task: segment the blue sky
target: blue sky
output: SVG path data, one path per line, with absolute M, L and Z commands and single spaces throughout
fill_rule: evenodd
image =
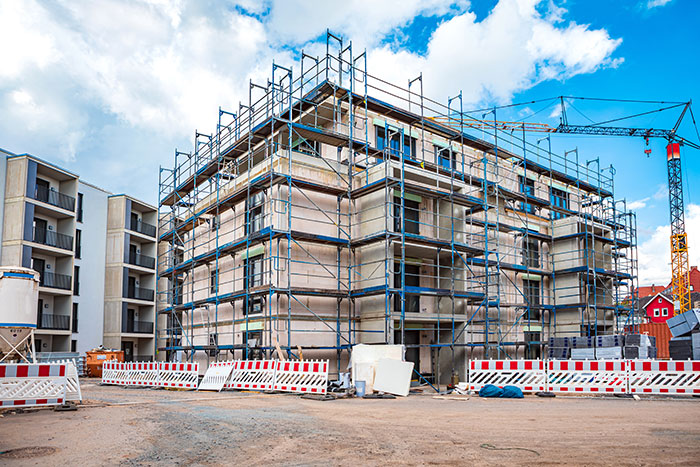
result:
M 403 83 L 423 70 L 427 95 L 441 101 L 462 91 L 467 109 L 534 100 L 561 95 L 682 101 L 700 97 L 696 44 L 700 43 L 700 3 L 693 0 L 635 0 L 614 2 L 593 0 L 483 0 L 320 1 L 284 0 L 209 2 L 186 0 L 112 0 L 43 2 L 32 0 L 3 0 L 0 4 L 0 90 L 0 147 L 19 153 L 29 152 L 72 170 L 86 180 L 117 193 L 126 192 L 156 204 L 159 165 L 172 166 L 174 148 L 190 151 L 195 129 L 208 133 L 215 127 L 218 106 L 234 110 L 247 96 L 247 79 L 265 82 L 273 59 L 282 64 L 294 65 L 302 48 L 316 55 L 323 52 L 322 37 L 327 27 L 353 42 L 355 50 L 368 49 L 371 74 Z M 617 168 L 616 194 L 632 203 L 638 213 L 641 283 L 669 281 L 668 212 L 664 142 L 651 141 L 652 156 L 645 157 L 643 140 L 555 136 L 552 145 L 558 152 L 578 147 L 583 160 L 599 157 L 603 166 L 612 164 Z M 700 263 L 700 159 L 696 151 L 685 150 L 685 189 L 692 264 Z M 580 101 L 575 107 L 597 122 L 651 108 L 629 104 L 593 105 Z M 673 114 L 636 119 L 629 125 L 665 127 L 673 125 Z M 557 114 L 549 109 L 537 115 L 546 123 L 557 124 Z M 689 118 L 679 134 L 698 141 Z M 569 120 L 585 124 L 584 118 L 570 109 Z

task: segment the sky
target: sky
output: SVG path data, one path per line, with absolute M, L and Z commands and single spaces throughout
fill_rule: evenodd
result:
M 172 167 L 175 149 L 191 152 L 195 131 L 213 133 L 220 107 L 233 111 L 248 97 L 248 80 L 265 83 L 273 62 L 297 68 L 301 49 L 318 56 L 324 52 L 326 28 L 352 42 L 354 51 L 367 50 L 369 73 L 402 84 L 422 72 L 426 95 L 441 102 L 462 92 L 465 110 L 529 102 L 562 95 L 637 100 L 674 101 L 700 99 L 696 45 L 700 42 L 700 2 L 693 0 L 456 0 L 343 0 L 238 0 L 220 1 L 168 0 L 112 0 L 72 1 L 1 0 L 0 5 L 0 147 L 16 153 L 30 153 L 77 173 L 85 180 L 116 193 L 127 193 L 157 205 L 159 166 Z M 612 165 L 616 168 L 615 193 L 637 212 L 640 285 L 670 281 L 668 193 L 664 140 L 650 140 L 648 157 L 643 139 L 554 135 L 551 144 L 557 153 L 577 148 L 581 161 L 599 158 L 601 167 Z M 692 265 L 700 264 L 700 159 L 697 151 L 683 147 L 686 213 Z M 569 123 L 597 122 L 655 109 L 661 105 L 567 100 Z M 556 125 L 559 121 L 558 107 L 550 101 L 504 110 L 498 118 L 523 118 Z M 671 128 L 679 114 L 671 111 L 620 122 L 621 126 Z M 689 117 L 684 120 L 678 134 L 697 142 L 699 138 Z

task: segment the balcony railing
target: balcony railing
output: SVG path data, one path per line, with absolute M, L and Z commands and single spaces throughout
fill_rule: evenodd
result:
M 34 199 L 53 205 L 72 212 L 75 210 L 75 198 L 46 187 L 36 186 Z
M 148 236 L 155 237 L 156 235 L 156 226 L 140 221 L 131 220 L 130 229 Z
M 151 289 L 142 288 L 138 287 L 128 287 L 127 294 L 127 298 L 149 301 L 153 301 L 154 297 L 154 291 Z
M 64 315 L 60 315 L 41 313 L 37 319 L 37 327 L 40 329 L 63 330 L 70 330 L 70 316 Z
M 122 323 L 122 333 L 136 333 L 153 334 L 153 322 L 145 321 L 138 321 L 127 321 Z
M 73 237 L 68 235 L 58 233 L 47 229 L 39 228 L 34 228 L 33 233 L 32 242 L 38 243 L 58 248 L 73 251 Z
M 133 356 L 125 357 L 125 361 L 130 362 L 149 362 L 153 361 L 153 356 L 151 355 L 131 355 Z
M 134 265 L 144 267 L 150 269 L 155 269 L 155 258 L 148 256 L 132 252 L 129 252 L 129 258 L 128 263 Z
M 71 276 L 62 274 L 43 272 L 40 276 L 40 286 L 43 287 L 53 288 L 67 290 L 71 290 Z

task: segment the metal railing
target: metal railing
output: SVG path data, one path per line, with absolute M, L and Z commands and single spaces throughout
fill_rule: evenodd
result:
M 153 301 L 154 297 L 154 290 L 138 287 L 128 287 L 127 294 L 127 298 L 149 301 Z
M 39 228 L 34 228 L 33 231 L 32 242 L 38 243 L 58 248 L 73 251 L 73 237 L 71 236 L 55 232 L 47 229 Z
M 34 199 L 73 212 L 75 209 L 75 198 L 52 189 L 40 186 L 37 186 L 34 195 Z
M 130 230 L 138 232 L 148 236 L 155 237 L 156 235 L 156 226 L 146 223 L 140 220 L 136 221 L 131 219 Z
M 72 276 L 68 275 L 46 272 L 40 273 L 40 286 L 45 287 L 61 289 L 66 290 L 71 290 L 71 277 Z
M 155 258 L 148 256 L 136 253 L 130 252 L 129 254 L 128 263 L 134 265 L 144 267 L 150 269 L 155 269 Z
M 126 320 L 128 321 L 122 323 L 122 333 L 137 333 L 152 334 L 154 327 L 154 323 L 149 321 L 130 321 Z
M 133 356 L 125 357 L 125 361 L 130 362 L 149 362 L 153 361 L 153 356 L 151 355 L 131 355 Z
M 40 329 L 65 330 L 70 330 L 70 316 L 66 315 L 60 315 L 41 313 L 37 318 L 37 327 Z

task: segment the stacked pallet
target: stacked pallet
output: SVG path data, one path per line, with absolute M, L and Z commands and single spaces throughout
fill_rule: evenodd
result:
M 549 359 L 568 359 L 581 360 L 612 359 L 632 358 L 636 359 L 643 358 L 656 358 L 655 337 L 646 335 L 621 335 L 562 337 L 553 337 L 549 339 L 548 353 Z
M 671 339 L 669 345 L 669 351 L 671 359 L 678 360 L 700 360 L 700 308 L 682 313 L 667 320 L 667 324 L 673 337 Z

